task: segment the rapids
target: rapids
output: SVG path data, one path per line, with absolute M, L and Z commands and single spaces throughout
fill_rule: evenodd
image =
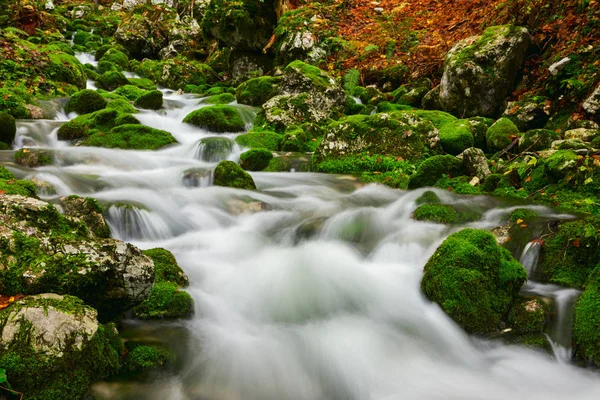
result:
M 177 373 L 151 376 L 145 381 L 113 381 L 97 383 L 92 391 L 96 399 L 135 400 L 412 400 L 599 399 L 600 376 L 569 363 L 570 314 L 577 292 L 531 281 L 523 291 L 554 299 L 558 314 L 549 333 L 556 351 L 553 355 L 465 335 L 439 308 L 422 297 L 419 286 L 424 264 L 444 238 L 460 228 L 411 220 L 416 200 L 425 189 L 407 192 L 376 185 L 364 185 L 352 177 L 303 173 L 252 173 L 259 190 L 246 191 L 210 186 L 213 163 L 197 158 L 200 139 L 216 135 L 180 122 L 187 113 L 199 107 L 197 97 L 164 90 L 166 107 L 158 112 L 142 111 L 138 118 L 145 124 L 171 132 L 180 144 L 158 152 L 69 147 L 56 139 L 56 128 L 69 117 L 58 106 L 55 121 L 20 121 L 15 146 L 51 147 L 56 153 L 57 164 L 32 170 L 3 161 L 18 177 L 46 181 L 56 189 L 41 192 L 40 197 L 55 204 L 60 196 L 72 194 L 97 198 L 104 207 L 113 235 L 143 248 L 164 247 L 172 251 L 190 278 L 189 292 L 196 302 L 196 316 L 188 321 L 144 323 L 126 320 L 124 334 L 165 342 L 179 354 Z M 482 220 L 468 225 L 488 230 L 505 223 L 516 204 L 489 197 L 461 196 L 436 189 L 442 201 L 481 212 Z M 535 244 L 527 247 L 521 260 L 531 272 L 536 263 Z M 542 206 L 528 206 L 548 218 L 568 218 Z M 242 149 L 234 147 L 228 159 L 237 160 Z M 246 109 L 250 123 L 252 110 Z M 191 174 L 200 178 L 183 179 Z

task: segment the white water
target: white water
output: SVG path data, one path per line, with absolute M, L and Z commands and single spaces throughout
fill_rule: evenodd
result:
M 190 278 L 189 291 L 196 301 L 196 316 L 190 321 L 156 324 L 155 335 L 168 339 L 168 329 L 180 327 L 186 331 L 187 341 L 173 340 L 173 345 L 185 346 L 182 369 L 177 375 L 151 383 L 115 382 L 97 384 L 94 391 L 98 399 L 265 400 L 414 400 L 597 399 L 600 392 L 600 378 L 591 372 L 555 360 L 543 353 L 467 337 L 440 309 L 423 298 L 418 287 L 424 263 L 446 236 L 459 228 L 413 221 L 410 217 L 423 190 L 404 192 L 373 185 L 363 186 L 352 178 L 305 173 L 252 173 L 259 191 L 245 191 L 209 186 L 210 180 L 198 180 L 198 187 L 186 186 L 181 178 L 190 168 L 205 169 L 215 165 L 195 159 L 199 139 L 215 135 L 181 123 L 184 116 L 197 107 L 197 98 L 165 91 L 167 110 L 141 113 L 138 118 L 145 124 L 170 131 L 181 144 L 158 152 L 131 151 L 67 147 L 53 139 L 54 124 L 36 122 L 34 144 L 55 149 L 59 165 L 30 170 L 11 168 L 22 177 L 42 179 L 56 186 L 57 194 L 42 196 L 49 201 L 70 193 L 96 197 L 104 204 L 114 236 L 127 239 L 143 248 L 164 247 L 172 251 Z M 512 210 L 487 197 L 463 197 L 437 190 L 443 201 L 483 211 L 483 218 L 470 225 L 489 230 L 505 221 Z M 26 135 L 20 124 L 18 143 L 24 143 Z M 537 207 L 548 217 L 553 212 Z M 35 139 L 45 132 L 47 139 Z

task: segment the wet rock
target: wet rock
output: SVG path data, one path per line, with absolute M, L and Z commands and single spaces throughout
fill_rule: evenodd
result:
M 116 41 L 126 49 L 133 58 L 140 60 L 144 58 L 157 58 L 160 50 L 164 48 L 167 44 L 167 38 L 156 28 L 154 23 L 145 17 L 139 14 L 134 14 L 127 20 L 122 22 L 115 33 L 114 37 Z
M 519 139 L 519 151 L 537 151 L 549 149 L 554 141 L 560 140 L 561 134 L 557 132 L 551 130 L 543 129 L 535 129 L 525 132 Z
M 110 229 L 104 218 L 102 209 L 96 200 L 92 198 L 84 198 L 74 195 L 69 196 L 64 196 L 60 198 L 60 203 L 65 214 L 69 216 L 81 219 L 95 236 L 101 238 L 110 238 Z
M 488 149 L 494 151 L 501 151 L 508 147 L 513 141 L 519 137 L 520 132 L 517 126 L 510 120 L 506 118 L 501 118 L 492 125 L 486 132 L 486 141 Z
M 568 140 L 571 139 L 575 139 L 579 140 L 583 142 L 590 142 L 600 135 L 600 129 L 593 129 L 579 128 L 575 129 L 569 130 L 565 132 L 564 138 Z
M 504 112 L 503 117 L 510 119 L 519 129 L 521 131 L 525 131 L 543 128 L 549 120 L 550 116 L 549 108 L 546 104 L 547 98 L 539 96 L 536 96 L 532 98 L 513 102 L 509 102 Z
M 21 149 L 16 152 L 14 157 L 17 164 L 31 168 L 34 168 L 42 166 L 51 165 L 54 161 L 54 152 L 51 150 L 31 149 L 25 148 L 27 149 Z
M 218 162 L 227 159 L 233 150 L 234 143 L 231 139 L 222 137 L 208 137 L 200 140 L 200 141 L 196 158 L 206 162 Z
M 213 105 L 215 106 L 204 107 L 194 111 L 187 115 L 183 120 L 183 122 L 217 133 L 232 132 L 241 132 L 245 130 L 245 124 L 239 112 L 235 107 L 227 105 Z
M 268 165 L 270 161 L 273 157 L 271 151 L 264 149 L 252 149 L 245 152 L 240 155 L 240 165 L 244 170 L 251 171 L 260 171 L 265 169 Z
M 107 102 L 97 91 L 85 89 L 74 94 L 69 100 L 66 107 L 66 112 L 74 112 L 81 115 L 91 113 L 106 108 Z
M 512 91 L 514 81 L 523 61 L 530 42 L 530 37 L 527 29 L 510 25 L 489 27 L 482 35 L 466 39 L 459 42 L 447 54 L 444 66 L 444 73 L 440 84 L 439 95 L 439 100 L 444 110 L 463 117 L 476 116 L 494 116 L 498 114 L 506 96 Z
M 491 173 L 488 164 L 487 159 L 484 153 L 481 149 L 475 148 L 471 148 L 467 149 L 457 157 L 462 159 L 464 168 L 467 173 L 469 177 L 477 177 L 480 181 L 484 181 Z
M 217 166 L 215 170 L 213 184 L 216 186 L 221 186 L 249 190 L 255 190 L 256 188 L 255 184 L 251 176 L 240 167 L 239 165 L 232 161 L 221 161 Z
M 547 305 L 542 301 L 538 299 L 522 299 L 514 304 L 509 313 L 507 322 L 513 329 L 516 334 L 524 334 L 543 333 L 544 328 L 548 321 L 550 311 Z
M 234 82 L 242 82 L 250 78 L 253 78 L 257 76 L 263 75 L 272 69 L 273 65 L 273 57 L 269 55 L 251 53 L 247 52 L 234 51 L 230 53 L 229 60 L 229 73 Z

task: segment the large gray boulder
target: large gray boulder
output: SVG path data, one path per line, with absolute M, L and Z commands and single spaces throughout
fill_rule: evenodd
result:
M 144 301 L 150 293 L 154 282 L 155 267 L 152 260 L 131 244 L 108 238 L 101 239 L 90 233 L 85 223 L 78 218 L 63 215 L 53 206 L 37 199 L 14 195 L 0 195 L 0 292 L 6 295 L 52 293 L 75 295 L 96 308 L 103 317 L 114 316 Z
M 524 60 L 530 41 L 530 37 L 526 28 L 509 25 L 489 27 L 481 36 L 468 38 L 457 43 L 447 54 L 444 66 L 444 71 L 439 90 L 439 102 L 443 109 L 460 117 L 483 116 L 495 116 L 500 113 L 505 99 L 511 92 L 518 72 Z

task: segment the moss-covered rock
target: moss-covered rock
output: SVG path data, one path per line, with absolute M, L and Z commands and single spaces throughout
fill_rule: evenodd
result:
M 516 334 L 529 334 L 542 333 L 546 324 L 548 321 L 550 311 L 547 305 L 542 301 L 538 299 L 522 299 L 515 303 L 508 314 L 507 322 Z
M 119 111 L 121 118 L 125 114 L 134 114 L 139 111 L 127 100 L 122 98 L 119 98 L 111 100 L 107 103 L 106 109 Z M 117 123 L 117 120 L 115 120 L 115 124 L 120 125 L 120 123 Z M 140 122 L 135 122 L 138 123 Z
M 42 166 L 51 165 L 54 161 L 54 152 L 50 150 L 35 149 L 31 149 L 25 148 L 26 149 L 21 149 L 15 152 L 14 158 L 16 163 L 30 168 L 34 168 Z
M 108 91 L 112 91 L 116 89 L 121 86 L 129 84 L 128 79 L 120 72 L 115 71 L 111 71 L 103 74 L 99 76 L 97 83 L 104 89 Z
M 433 191 L 429 190 L 426 190 L 420 197 L 415 200 L 416 205 L 429 204 L 439 204 L 441 201 L 437 194 Z
M 65 82 L 73 85 L 80 89 L 85 89 L 87 77 L 86 74 L 85 69 L 78 59 L 71 55 L 66 53 L 57 52 L 55 53 L 48 54 L 48 63 L 45 68 L 45 75 L 53 80 Z
M 142 94 L 135 100 L 134 105 L 139 108 L 145 109 L 156 110 L 162 108 L 163 104 L 163 92 L 156 90 L 148 91 Z
M 273 97 L 279 94 L 279 85 L 281 81 L 281 78 L 277 77 L 264 76 L 247 80 L 247 81 L 239 85 L 236 90 L 236 98 L 239 103 L 254 106 L 261 106 Z
M 69 196 L 60 197 L 60 203 L 63 209 L 65 215 L 81 219 L 85 223 L 89 230 L 95 237 L 102 238 L 110 238 L 111 234 L 109 226 L 103 216 L 103 211 L 96 199 L 88 197 L 84 198 L 74 195 Z
M 547 158 L 545 160 L 545 164 L 547 173 L 556 179 L 561 179 L 574 172 L 575 172 L 578 166 L 578 162 L 579 158 L 575 152 L 567 150 L 561 150 L 555 152 Z
M 222 137 L 208 137 L 200 140 L 198 147 L 197 158 L 203 161 L 210 162 L 218 162 L 227 159 L 233 150 L 234 141 L 228 138 Z
M 282 139 L 282 135 L 270 131 L 254 130 L 244 134 L 237 136 L 235 140 L 240 146 L 247 147 L 252 149 L 257 148 L 263 148 L 269 150 L 275 151 L 279 149 L 279 146 Z
M 131 13 L 128 18 L 125 18 L 120 24 L 114 35 L 116 42 L 125 48 L 132 58 L 139 60 L 158 58 L 160 50 L 168 45 L 168 39 L 164 33 L 160 30 L 158 25 L 146 16 L 138 13 Z
M 596 267 L 600 258 L 600 241 L 597 233 L 600 229 L 600 218 L 596 217 L 589 218 L 572 221 L 564 221 L 560 223 L 555 231 L 544 237 L 544 244 L 541 250 L 535 277 L 538 281 L 553 283 L 571 287 L 584 288 L 589 276 Z
M 155 267 L 155 282 L 169 282 L 177 284 L 180 287 L 185 287 L 189 284 L 189 280 L 187 276 L 178 264 L 173 254 L 164 248 L 155 248 L 142 251 L 144 254 L 153 260 Z
M 20 195 L 26 197 L 36 197 L 36 188 L 34 184 L 30 181 L 26 180 L 17 180 L 14 175 L 3 166 L 0 166 L 0 191 L 7 195 Z
M 328 125 L 322 141 L 316 150 L 313 159 L 315 164 L 365 153 L 372 155 L 381 155 L 395 157 L 410 161 L 414 161 L 440 153 L 438 130 L 428 121 L 422 119 L 417 116 L 403 112 L 377 114 L 370 116 L 363 115 L 349 116 L 338 121 L 334 121 Z
M 187 292 L 180 290 L 177 284 L 166 281 L 155 284 L 147 300 L 133 308 L 133 317 L 140 319 L 159 319 L 188 318 L 192 316 L 194 312 L 194 303 L 192 298 Z
M 15 118 L 11 115 L 5 112 L 0 111 L 0 142 L 5 143 L 11 147 L 16 135 L 16 122 Z
M 124 97 L 128 100 L 130 101 L 134 101 L 143 94 L 145 93 L 145 90 L 138 87 L 134 85 L 125 85 L 117 88 L 114 92 L 114 93 Z
M 156 150 L 166 146 L 177 142 L 175 138 L 168 132 L 138 124 L 127 124 L 114 127 L 108 132 L 98 132 L 94 133 L 83 141 L 82 145 L 99 147 L 144 150 Z
M 74 112 L 78 114 L 86 114 L 101 110 L 105 108 L 107 104 L 106 100 L 96 91 L 87 89 L 84 89 L 74 94 L 69 101 L 66 108 L 67 112 Z
M 541 96 L 529 96 L 517 101 L 509 102 L 502 116 L 509 119 L 518 127 L 520 131 L 524 132 L 530 130 L 543 128 L 549 120 L 549 109 L 548 105 L 550 102 L 548 98 Z
M 440 142 L 444 151 L 447 153 L 455 156 L 461 153 L 466 149 L 474 146 L 474 137 L 471 131 L 471 123 L 467 120 L 458 120 L 445 124 L 439 128 L 439 132 Z
M 444 66 L 444 73 L 440 84 L 439 99 L 443 109 L 461 117 L 478 116 L 494 117 L 499 113 L 506 96 L 511 93 L 514 81 L 523 62 L 530 42 L 530 37 L 527 29 L 510 25 L 489 27 L 481 36 L 463 40 L 457 43 L 447 54 Z
M 415 189 L 427 186 L 432 186 L 443 176 L 457 176 L 463 174 L 463 164 L 461 160 L 451 155 L 437 155 L 429 158 L 423 161 L 418 167 L 414 174 L 410 178 L 408 184 L 408 189 Z
M 124 115 L 118 111 L 113 109 L 105 109 L 89 114 L 81 115 L 67 122 L 60 126 L 57 132 L 57 136 L 59 140 L 73 140 L 85 138 L 91 134 L 97 132 L 108 132 L 115 126 L 119 124 L 118 119 Z M 132 123 L 127 121 L 121 121 L 130 123 Z
M 123 345 L 114 324 L 102 325 L 98 323 L 96 310 L 86 305 L 76 297 L 45 294 L 36 296 L 29 296 L 17 301 L 8 307 L 0 311 L 0 328 L 2 340 L 0 344 L 0 364 L 6 371 L 13 389 L 25 393 L 29 399 L 54 399 L 77 400 L 84 396 L 92 383 L 116 373 L 119 368 L 119 358 L 123 351 Z
M 469 333 L 483 333 L 497 331 L 500 327 L 500 323 L 504 321 L 512 304 L 516 298 L 520 288 L 527 278 L 526 271 L 511 255 L 508 251 L 497 244 L 494 236 L 488 232 L 472 229 L 465 229 L 449 236 L 436 251 L 425 266 L 421 286 L 426 297 L 435 302 L 456 322 Z
M 98 63 L 97 70 L 97 76 L 96 80 L 98 79 L 99 75 L 101 75 L 108 72 L 121 72 L 121 69 L 115 64 L 112 62 L 103 60 Z
M 241 132 L 245 130 L 245 124 L 238 110 L 234 107 L 226 105 L 213 105 L 215 106 L 204 107 L 194 111 L 189 114 L 184 118 L 183 122 L 191 124 L 213 132 L 221 133 L 224 132 Z
M 585 290 L 579 298 L 576 304 L 574 317 L 573 332 L 574 356 L 579 359 L 596 366 L 600 366 L 600 263 L 587 281 Z
M 546 129 L 534 129 L 528 131 L 522 135 L 519 139 L 519 151 L 537 151 L 549 149 L 554 141 L 561 139 L 561 134 L 555 131 L 550 130 Z
M 273 157 L 273 155 L 271 151 L 264 149 L 253 149 L 240 154 L 240 163 L 241 167 L 245 170 L 254 171 L 260 171 L 266 168 Z
M 499 151 L 503 150 L 510 145 L 513 141 L 519 137 L 519 130 L 515 124 L 510 120 L 506 118 L 501 118 L 492 125 L 486 132 L 486 141 L 488 149 L 492 151 Z
M 129 60 L 126 54 L 114 48 L 110 48 L 105 52 L 100 60 L 100 62 L 104 61 L 113 63 L 119 67 L 121 71 L 129 69 Z
M 138 65 L 134 66 L 133 70 L 140 75 L 150 79 L 158 84 L 175 90 L 184 89 L 186 85 L 198 85 L 211 84 L 217 81 L 217 75 L 210 67 L 205 64 L 182 57 L 177 57 L 166 60 L 158 61 L 157 60 L 145 59 Z
M 221 93 L 223 94 L 214 95 L 202 100 L 203 105 L 204 104 L 227 104 L 231 103 L 235 101 L 235 97 L 233 94 L 229 93 Z
M 455 208 L 450 205 L 434 204 L 422 204 L 413 213 L 413 219 L 420 221 L 426 221 L 444 224 L 456 224 L 459 218 L 459 215 Z
M 162 347 L 155 345 L 149 345 L 134 343 L 133 344 L 127 343 L 127 346 L 129 351 L 123 361 L 121 371 L 127 374 L 138 374 L 149 371 L 165 369 L 174 361 L 174 355 L 168 350 Z
M 232 161 L 221 161 L 217 166 L 214 173 L 214 179 L 213 184 L 216 186 L 222 186 L 250 190 L 256 189 L 255 183 L 250 175 L 242 169 L 239 165 Z

